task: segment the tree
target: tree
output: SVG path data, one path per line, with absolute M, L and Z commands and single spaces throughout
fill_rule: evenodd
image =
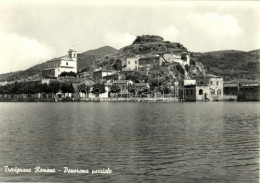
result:
M 51 82 L 48 86 L 50 92 L 53 93 L 58 93 L 60 89 L 60 83 L 58 82 Z
M 111 87 L 110 92 L 113 93 L 117 93 L 121 91 L 121 90 L 118 86 L 114 85 L 112 86 Z
M 139 77 L 135 75 L 127 75 L 126 78 L 126 80 L 131 80 L 135 83 L 140 83 L 140 77 Z
M 190 66 L 186 64 L 185 67 L 185 69 L 188 73 L 190 69 Z
M 122 70 L 122 61 L 119 59 L 118 58 L 113 66 L 114 71 L 115 70 L 120 70 L 118 71 Z
M 181 65 L 179 63 L 176 67 L 177 71 L 183 75 L 185 72 Z
M 75 77 L 78 75 L 76 73 L 71 71 L 72 72 L 63 72 L 58 76 L 63 77 L 70 76 Z
M 60 88 L 63 94 L 64 93 L 74 93 L 74 89 L 72 85 L 72 83 L 67 84 L 69 83 L 62 83 L 60 87 Z
M 91 93 L 96 94 L 101 94 L 106 92 L 105 87 L 106 86 L 102 83 L 103 84 L 97 83 L 93 85 L 93 89 L 92 89 Z

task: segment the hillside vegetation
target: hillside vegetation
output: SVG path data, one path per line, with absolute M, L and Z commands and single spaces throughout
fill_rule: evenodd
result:
M 233 79 L 258 79 L 259 77 L 260 52 L 260 50 L 256 50 L 248 52 L 231 50 L 225 50 L 223 51 L 210 52 L 202 53 L 192 53 L 192 60 L 196 62 L 201 62 L 206 68 L 210 73 Z

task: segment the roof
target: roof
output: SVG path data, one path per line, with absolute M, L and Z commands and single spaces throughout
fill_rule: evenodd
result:
M 103 76 L 103 78 L 110 77 L 120 76 L 118 75 L 120 74 L 110 74 L 112 75 Z
M 112 83 L 115 84 L 124 84 L 131 81 L 132 80 L 116 80 Z
M 125 58 L 138 58 L 139 56 L 140 55 L 135 55 L 131 53 L 132 54 L 130 54 Z
M 136 72 L 133 70 L 123 70 L 119 73 L 126 72 Z
M 249 87 L 254 86 L 260 86 L 260 84 L 258 83 L 243 83 L 239 86 L 242 87 L 244 87 L 251 86 Z
M 161 57 L 158 55 L 153 55 L 151 56 L 146 56 L 139 58 L 139 60 L 148 59 L 152 59 L 156 58 L 156 59 Z
M 83 82 L 88 81 L 94 82 L 94 80 L 90 78 L 80 78 L 70 77 L 66 77 L 61 79 L 58 81 L 63 82 L 68 82 L 75 83 L 79 83 Z
M 182 87 L 187 88 L 194 88 L 199 86 L 193 85 L 186 85 Z
M 112 83 L 104 83 L 105 86 L 112 86 Z
M 66 55 L 64 56 L 63 56 L 51 59 L 52 60 L 47 61 L 47 63 L 50 62 L 61 60 L 65 60 L 72 61 L 74 60 L 67 55 Z
M 248 83 L 253 84 L 259 84 L 259 82 L 254 80 L 242 79 L 237 79 L 233 80 L 224 82 L 224 84 L 239 84 L 237 83 L 244 84 L 250 84 Z
M 238 83 L 224 83 L 223 86 L 226 87 L 238 87 Z
M 147 83 L 134 83 L 134 86 L 139 87 L 146 87 L 150 85 Z
M 97 70 L 99 71 L 94 71 L 94 73 L 99 72 L 114 72 L 110 70 Z

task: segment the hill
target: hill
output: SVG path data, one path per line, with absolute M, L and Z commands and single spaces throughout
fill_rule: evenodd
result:
M 260 62 L 260 50 L 256 50 L 247 52 L 234 50 L 226 50 L 222 51 L 213 52 L 199 53 L 192 53 L 192 60 L 196 62 L 200 62 L 205 66 L 209 73 L 219 75 L 233 79 L 255 79 L 259 78 L 259 70 L 258 70 Z
M 97 49 L 86 51 L 82 53 L 78 54 L 78 71 L 80 71 L 90 67 L 94 65 L 95 65 L 95 61 L 108 54 L 115 53 L 119 51 L 114 48 L 109 46 L 105 46 Z
M 125 60 L 126 57 L 137 55 L 144 55 L 149 56 L 165 52 L 172 52 L 176 51 L 181 53 L 183 52 L 187 52 L 187 48 L 186 48 L 180 43 L 165 41 L 162 37 L 154 35 L 145 35 L 141 36 L 137 36 L 131 45 L 126 46 L 120 49 L 116 52 L 106 55 L 97 60 L 94 64 L 98 67 L 102 67 L 104 69 L 114 69 L 119 70 L 126 65 Z M 154 77 L 159 74 L 163 79 L 172 82 L 177 79 L 182 78 L 189 78 L 188 71 L 195 75 L 200 73 L 201 71 L 204 72 L 204 67 L 198 64 L 191 67 L 187 67 L 185 68 L 179 64 L 174 64 L 174 65 L 151 69 L 149 71 L 149 77 Z M 147 78 L 144 80 L 148 80 L 151 78 Z M 141 78 L 137 78 L 137 80 L 139 79 Z M 195 71 L 197 72 L 192 72 Z
M 105 68 L 109 68 L 113 67 L 116 63 L 117 62 L 121 61 L 123 66 L 125 64 L 124 62 L 126 57 L 130 56 L 139 55 L 137 54 L 144 55 L 157 54 L 160 52 L 182 51 L 187 51 L 187 50 L 182 44 L 168 41 L 164 41 L 162 37 L 154 35 L 145 35 L 141 36 L 137 36 L 136 38 L 131 45 L 126 46 L 120 49 L 116 52 L 109 54 L 106 55 L 97 60 L 95 63 L 97 66 Z
M 153 35 L 144 35 L 142 36 L 137 36 L 133 43 L 118 50 L 112 47 L 106 46 L 100 48 L 87 51 L 78 54 L 78 71 L 83 71 L 92 68 L 101 67 L 105 69 L 113 69 L 120 70 L 125 64 L 125 58 L 129 56 L 140 54 L 140 55 L 155 54 L 162 52 L 181 51 L 189 51 L 180 43 L 165 41 L 162 37 Z M 259 70 L 260 56 L 260 49 L 247 52 L 238 50 L 226 50 L 207 52 L 203 53 L 197 52 L 191 52 L 191 62 L 193 66 L 187 68 L 190 73 L 206 72 L 223 76 L 224 78 L 239 79 L 255 79 L 260 78 Z M 40 74 L 45 67 L 45 62 L 22 71 L 14 72 L 10 73 L 0 74 L 0 80 L 5 80 L 11 81 L 34 76 Z M 172 68 L 172 70 L 176 70 L 176 68 Z M 174 74 L 179 75 L 179 72 Z
M 18 74 L 24 71 L 15 71 L 17 72 L 13 72 L 0 74 L 0 81 L 4 81 L 5 79 L 10 77 L 14 75 L 20 75 Z
M 83 55 L 93 55 L 97 57 L 100 57 L 110 53 L 117 52 L 117 49 L 114 48 L 110 46 L 103 46 L 105 47 L 101 47 L 93 50 L 86 51 L 80 54 Z

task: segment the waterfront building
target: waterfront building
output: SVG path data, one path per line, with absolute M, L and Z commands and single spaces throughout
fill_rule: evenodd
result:
M 47 61 L 46 66 L 46 70 L 45 68 L 42 72 L 42 77 L 45 78 L 49 76 L 59 77 L 59 75 L 63 72 L 72 72 L 77 73 L 77 52 L 73 47 L 69 49 L 68 54 L 68 55 L 57 58 Z
M 239 91 L 241 85 L 242 86 L 256 86 L 260 83 L 258 81 L 245 79 L 237 79 L 233 80 L 224 82 L 224 95 L 237 95 Z
M 237 80 L 235 81 L 224 82 L 223 87 L 224 96 L 225 95 L 237 95 L 238 93 L 239 87 L 239 83 Z
M 219 76 L 217 76 L 210 74 L 206 74 L 204 75 L 200 75 L 196 78 L 196 82 L 193 80 L 187 80 L 179 83 L 183 83 L 179 88 L 179 99 L 181 99 L 189 101 L 208 100 L 223 100 L 223 78 Z
M 237 99 L 239 101 L 259 101 L 260 99 L 260 84 L 256 82 L 255 83 L 251 82 L 252 83 L 243 83 L 239 84 L 239 89 Z
M 112 86 L 116 86 L 120 88 L 121 91 L 125 91 L 128 90 L 128 87 L 133 84 L 133 81 L 129 80 L 117 80 L 113 82 L 112 85 Z
M 105 99 L 110 98 L 111 93 L 110 90 L 112 89 L 110 89 L 112 85 L 112 83 L 104 83 L 105 92 L 103 93 L 94 93 L 90 92 L 88 96 L 88 98 L 92 99 L 94 98 L 98 98 Z M 91 86 L 90 87 L 90 91 L 93 91 L 94 87 L 93 85 Z

